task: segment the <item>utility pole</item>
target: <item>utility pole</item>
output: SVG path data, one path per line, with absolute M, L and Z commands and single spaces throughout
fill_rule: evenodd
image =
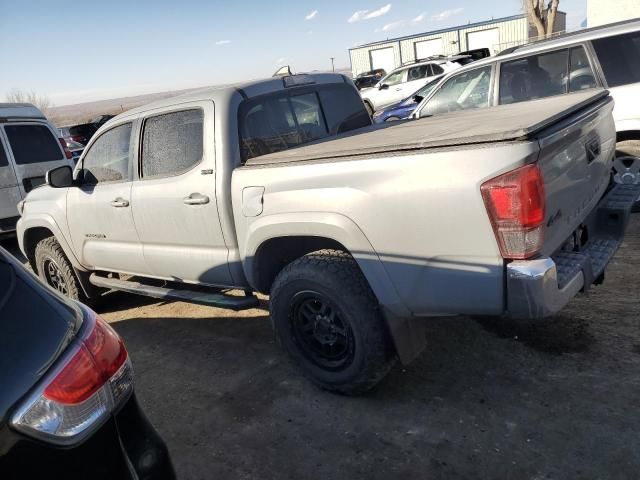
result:
M 331 62 L 332 66 L 332 72 L 335 72 L 334 62 L 334 58 L 336 57 L 330 57 Z

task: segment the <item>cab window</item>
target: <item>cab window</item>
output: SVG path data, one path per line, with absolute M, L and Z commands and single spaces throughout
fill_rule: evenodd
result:
M 381 81 L 381 83 L 389 86 L 393 86 L 402 83 L 406 81 L 406 75 L 407 71 L 406 69 L 391 74 L 387 77 Z
M 422 79 L 430 75 L 429 70 L 430 65 L 420 65 L 422 66 L 413 67 L 408 70 L 408 76 L 407 81 L 411 81 L 418 80 Z
M 144 179 L 179 175 L 199 164 L 203 156 L 203 132 L 204 112 L 200 109 L 191 109 L 163 114 L 147 118 L 144 123 L 141 154 L 141 174 Z
M 242 163 L 251 158 L 281 151 L 334 135 L 370 125 L 371 121 L 357 92 L 351 84 L 340 83 L 296 90 L 271 94 L 244 101 L 241 105 L 238 114 L 241 159 Z
M 431 98 L 420 113 L 421 117 L 461 110 L 472 109 L 486 107 L 489 105 L 489 94 L 491 74 L 491 66 L 471 70 L 454 76 L 445 82 L 442 86 Z
M 105 183 L 125 181 L 129 179 L 130 151 L 130 143 L 132 128 L 132 123 L 126 123 L 113 128 L 105 132 L 93 143 L 83 159 L 82 171 L 83 175 L 83 183 L 89 185 L 95 185 Z

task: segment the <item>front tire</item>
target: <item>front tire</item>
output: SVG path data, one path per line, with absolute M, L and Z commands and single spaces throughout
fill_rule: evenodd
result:
M 306 255 L 296 260 L 283 269 L 277 277 L 271 290 L 270 307 L 272 321 L 277 338 L 292 359 L 301 369 L 304 375 L 321 388 L 344 394 L 359 394 L 371 389 L 388 373 L 396 359 L 387 330 L 375 297 L 353 258 L 346 253 L 334 250 L 320 250 Z
M 74 300 L 87 304 L 91 303 L 89 298 L 85 295 L 83 290 L 70 262 L 66 256 L 61 246 L 54 237 L 49 237 L 40 241 L 37 245 L 35 251 L 35 264 L 39 278 L 45 283 L 62 294 Z

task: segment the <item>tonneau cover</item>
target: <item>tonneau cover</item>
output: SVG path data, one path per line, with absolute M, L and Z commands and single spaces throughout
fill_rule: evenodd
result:
M 300 147 L 257 157 L 247 160 L 246 165 L 253 166 L 378 154 L 411 150 L 493 142 L 513 141 L 530 139 L 543 129 L 608 95 L 608 91 L 600 89 L 586 91 L 526 102 L 479 109 L 456 112 L 413 121 L 389 123 L 357 130 L 336 137 L 332 137 Z

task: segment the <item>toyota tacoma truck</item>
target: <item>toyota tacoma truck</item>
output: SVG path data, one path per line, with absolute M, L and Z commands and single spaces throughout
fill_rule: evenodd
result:
M 256 291 L 267 295 L 275 336 L 308 378 L 322 388 L 348 394 L 362 393 L 380 381 L 398 358 L 407 364 L 424 349 L 427 317 L 464 314 L 506 316 L 514 321 L 552 316 L 581 291 L 602 280 L 606 266 L 622 240 L 637 185 L 611 185 L 610 176 L 616 137 L 612 115 L 613 101 L 606 90 L 594 90 L 558 97 L 372 127 L 353 83 L 338 75 L 296 75 L 235 87 L 209 89 L 127 112 L 106 123 L 88 144 L 73 174 L 68 167 L 49 171 L 46 185 L 32 191 L 22 205 L 18 229 L 19 245 L 34 270 L 46 283 L 75 299 L 88 303 L 109 289 L 237 309 L 257 307 Z

